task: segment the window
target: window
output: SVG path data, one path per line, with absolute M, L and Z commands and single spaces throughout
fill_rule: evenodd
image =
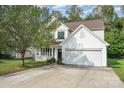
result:
M 52 56 L 52 48 L 41 48 L 41 55 L 44 56 Z
M 62 32 L 58 32 L 58 39 L 64 39 L 64 31 L 60 31 Z

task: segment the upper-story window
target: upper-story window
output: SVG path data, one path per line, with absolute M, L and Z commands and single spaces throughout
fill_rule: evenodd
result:
M 64 31 L 59 31 L 58 34 L 58 39 L 64 39 Z

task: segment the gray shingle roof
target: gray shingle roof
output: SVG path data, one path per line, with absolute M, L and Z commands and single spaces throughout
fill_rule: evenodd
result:
M 85 21 L 73 22 L 69 22 L 64 24 L 71 30 L 69 31 L 74 31 L 76 28 L 82 24 L 83 25 L 89 29 L 91 30 L 104 29 L 104 21 L 100 19 L 96 19 L 98 20 L 91 20 Z

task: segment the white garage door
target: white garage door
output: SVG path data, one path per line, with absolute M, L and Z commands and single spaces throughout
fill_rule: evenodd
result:
M 65 52 L 64 63 L 69 64 L 83 65 L 94 66 L 101 66 L 102 64 L 102 51 L 100 50 L 66 50 Z

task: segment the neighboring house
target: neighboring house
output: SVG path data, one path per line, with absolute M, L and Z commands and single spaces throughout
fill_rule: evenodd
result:
M 56 42 L 56 43 L 52 45 L 47 48 L 36 49 L 35 52 L 35 60 L 39 61 L 40 60 L 46 60 L 51 58 L 55 58 L 57 60 L 62 61 L 62 63 L 67 64 L 85 65 L 90 66 L 106 66 L 107 64 L 107 46 L 109 45 L 108 43 L 104 41 L 104 22 L 101 20 L 92 20 L 88 21 L 73 22 L 67 23 L 61 23 L 61 24 L 53 33 L 53 37 L 55 38 Z
M 34 52 L 32 47 L 31 47 L 27 49 L 25 53 L 25 58 L 29 58 L 33 57 L 33 54 Z M 11 51 L 11 56 L 14 58 L 21 58 L 22 57 L 21 54 L 15 51 Z

